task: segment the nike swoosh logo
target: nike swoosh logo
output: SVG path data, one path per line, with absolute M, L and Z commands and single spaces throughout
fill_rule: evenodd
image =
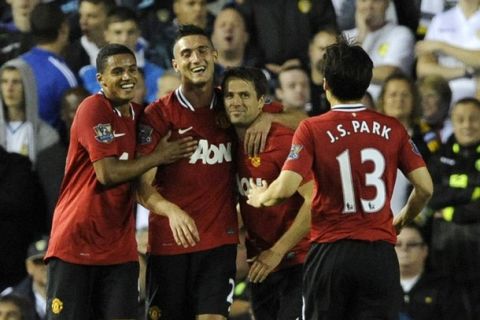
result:
M 115 133 L 114 131 L 113 136 L 116 137 L 121 137 L 126 135 L 126 133 Z
M 194 128 L 191 126 L 189 128 L 183 129 L 178 129 L 178 133 L 181 134 L 183 134 L 191 130 L 192 129 Z

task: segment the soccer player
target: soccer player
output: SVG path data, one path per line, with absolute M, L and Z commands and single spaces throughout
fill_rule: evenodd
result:
M 292 197 L 277 207 L 254 208 L 246 204 L 247 199 L 246 192 L 249 187 L 249 179 L 271 182 L 277 177 L 289 152 L 294 130 L 273 122 L 267 141 L 265 151 L 254 157 L 249 157 L 241 144 L 237 146 L 236 154 L 237 172 L 237 183 L 240 196 L 240 211 L 247 233 L 246 244 L 248 258 L 254 260 L 249 273 L 251 283 L 252 309 L 256 319 L 296 319 L 301 317 L 302 303 L 301 289 L 303 263 L 310 244 L 306 236 L 310 227 L 311 196 L 313 192 L 313 183 L 311 175 Z M 224 93 L 224 105 L 230 120 L 234 127 L 240 142 L 244 140 L 246 128 L 261 114 L 267 92 L 268 82 L 263 72 L 259 69 L 243 67 L 226 70 L 222 86 Z
M 190 158 L 151 170 L 143 176 L 140 195 L 143 204 L 153 212 L 161 215 L 151 214 L 149 221 L 149 242 L 150 252 L 147 274 L 147 312 L 149 319 L 155 319 L 161 314 L 162 319 L 226 319 L 232 301 L 235 275 L 236 245 L 238 238 L 238 230 L 234 196 L 234 181 L 232 155 L 234 136 L 225 114 L 219 89 L 214 89 L 213 76 L 216 53 L 209 38 L 202 29 L 192 25 L 180 26 L 173 50 L 173 67 L 181 75 L 181 87 L 147 107 L 139 136 L 141 153 L 148 154 L 169 129 L 174 137 L 192 136 L 198 141 L 198 147 Z M 153 181 L 156 190 L 151 187 Z
M 189 138 L 174 142 L 167 142 L 168 134 L 150 155 L 134 160 L 136 145 L 136 124 L 141 112 L 141 106 L 130 102 L 134 95 L 138 72 L 134 54 L 125 46 L 110 43 L 99 52 L 97 59 L 98 80 L 102 87 L 102 91 L 85 99 L 79 107 L 72 125 L 65 174 L 59 200 L 55 210 L 51 235 L 46 260 L 48 264 L 47 309 L 47 319 L 124 319 L 136 317 L 138 293 L 137 287 L 138 275 L 138 261 L 133 210 L 135 200 L 130 180 L 154 166 L 190 156 L 196 144 Z
M 328 47 L 325 54 L 324 75 L 324 88 L 332 109 L 326 114 L 304 120 L 295 132 L 290 153 L 278 178 L 268 187 L 265 181 L 260 188 L 250 180 L 251 189 L 248 202 L 255 207 L 270 206 L 293 195 L 305 177 L 313 170 L 316 189 L 312 205 L 312 223 L 311 240 L 315 242 L 310 250 L 305 263 L 303 283 L 304 319 L 398 319 L 399 306 L 397 294 L 399 286 L 399 268 L 394 248 L 397 233 L 420 212 L 432 194 L 432 181 L 421 156 L 402 125 L 396 120 L 368 109 L 359 103 L 371 81 L 373 64 L 367 53 L 360 46 L 351 46 L 343 42 Z M 390 206 L 390 201 L 398 167 L 413 184 L 413 189 L 405 206 L 394 220 Z

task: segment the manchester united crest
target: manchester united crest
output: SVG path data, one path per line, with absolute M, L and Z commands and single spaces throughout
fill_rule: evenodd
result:
M 256 168 L 260 166 L 261 164 L 261 158 L 259 156 L 255 156 L 253 157 L 249 157 L 249 159 L 251 163 L 252 166 Z
M 60 314 L 63 309 L 63 303 L 60 299 L 56 298 L 55 297 L 52 301 L 51 305 L 51 309 L 53 314 Z
M 152 306 L 148 311 L 148 319 L 152 320 L 156 320 L 160 319 L 161 315 L 161 310 L 156 306 Z

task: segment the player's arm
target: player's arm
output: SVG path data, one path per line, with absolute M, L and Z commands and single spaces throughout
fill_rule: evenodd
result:
M 282 170 L 279 176 L 268 186 L 265 180 L 262 181 L 262 186 L 257 186 L 251 178 L 250 181 L 250 188 L 248 192 L 248 198 L 247 203 L 252 206 L 256 207 L 271 206 L 275 205 L 292 196 L 298 189 L 303 179 L 301 175 L 293 171 L 287 170 Z
M 162 138 L 156 148 L 151 154 L 134 159 L 128 160 L 120 160 L 115 157 L 107 157 L 94 162 L 93 165 L 98 181 L 103 185 L 108 187 L 128 181 L 142 174 L 151 168 L 163 164 L 167 164 L 182 158 L 188 157 L 195 151 L 197 142 L 190 137 L 186 137 L 175 141 L 168 141 L 170 134 L 169 132 L 165 137 Z
M 259 282 L 263 282 L 266 278 L 278 265 L 282 260 L 286 253 L 293 247 L 303 238 L 306 236 L 310 229 L 311 221 L 311 206 L 313 191 L 313 180 L 304 184 L 298 188 L 298 192 L 304 199 L 303 205 L 301 207 L 291 226 L 271 248 L 260 253 L 253 263 L 249 271 L 249 280 L 254 283 Z
M 413 221 L 414 218 L 421 212 L 428 202 L 432 195 L 433 191 L 433 185 L 431 177 L 426 167 L 420 167 L 409 173 L 407 177 L 413 186 L 413 189 L 408 199 L 406 204 L 395 218 L 393 224 L 396 229 L 398 234 L 405 225 Z
M 255 156 L 264 151 L 268 134 L 270 130 L 272 122 L 276 122 L 295 130 L 298 126 L 300 122 L 308 117 L 304 112 L 296 110 L 286 111 L 276 113 L 262 112 L 256 120 L 250 125 L 245 134 L 244 146 L 246 153 L 250 156 Z
M 157 190 L 154 186 L 154 181 L 157 169 L 158 168 L 152 168 L 142 175 L 137 181 L 137 201 L 152 212 L 152 213 L 165 216 L 169 219 L 169 224 L 173 234 L 176 243 L 186 248 L 190 246 L 195 246 L 199 240 L 199 234 L 194 220 L 183 210 L 180 207 L 164 198 Z

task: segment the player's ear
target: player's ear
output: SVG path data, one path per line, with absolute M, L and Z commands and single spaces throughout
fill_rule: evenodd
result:
M 265 103 L 265 95 L 262 95 L 258 100 L 258 106 L 260 110 L 262 110 Z
M 101 73 L 97 73 L 96 76 L 97 81 L 100 85 L 101 86 L 105 85 L 104 84 L 103 77 Z
M 177 64 L 175 59 L 172 59 L 171 62 L 172 62 L 172 66 L 175 71 L 175 72 L 179 72 L 178 69 L 178 64 Z

